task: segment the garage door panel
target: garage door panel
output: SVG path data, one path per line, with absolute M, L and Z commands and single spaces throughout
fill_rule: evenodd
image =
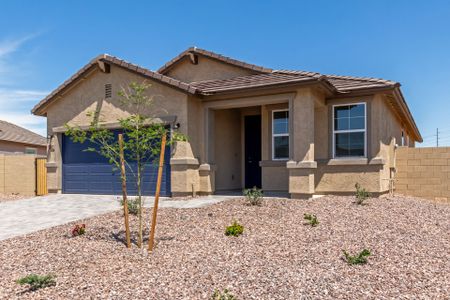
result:
M 84 144 L 74 143 L 68 137 L 63 136 L 62 155 L 63 153 L 63 193 L 100 194 L 114 194 L 118 195 L 122 193 L 121 188 L 120 170 L 108 163 L 106 159 L 93 152 L 81 151 L 91 146 L 86 142 Z M 153 195 L 156 189 L 158 166 L 153 163 L 146 164 L 141 186 L 144 195 Z M 170 166 L 169 162 L 170 156 L 170 150 L 167 146 L 165 154 L 165 164 L 163 170 L 163 174 L 161 190 L 161 195 L 166 196 L 170 196 Z M 137 194 L 136 179 L 133 174 L 137 174 L 137 166 L 131 163 L 132 172 L 127 168 L 127 191 L 129 195 L 133 195 Z

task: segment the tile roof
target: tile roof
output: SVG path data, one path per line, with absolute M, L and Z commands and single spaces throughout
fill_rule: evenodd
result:
M 26 129 L 11 123 L 4 121 L 0 120 L 0 140 L 20 143 L 34 145 L 42 146 L 46 146 L 47 142 L 45 137 L 30 131 Z
M 221 61 L 225 63 L 233 65 L 250 70 L 260 73 L 268 73 L 272 72 L 272 69 L 248 63 L 238 60 L 219 54 L 209 51 L 195 47 L 190 47 L 168 62 L 158 69 L 157 72 L 163 74 L 169 70 L 173 65 L 182 59 L 186 56 L 191 53 L 198 54 L 211 58 Z
M 282 86 L 300 84 L 310 82 L 320 82 L 335 95 L 341 95 L 360 91 L 380 89 L 388 89 L 399 90 L 400 84 L 394 81 L 375 78 L 329 75 L 313 72 L 286 70 L 276 70 L 246 63 L 209 51 L 193 47 L 186 50 L 167 63 L 156 72 L 147 69 L 110 55 L 106 54 L 101 55 L 95 58 L 70 78 L 44 99 L 37 104 L 32 110 L 32 114 L 45 115 L 43 109 L 46 105 L 55 100 L 57 95 L 62 92 L 71 84 L 94 68 L 100 62 L 110 63 L 155 80 L 190 94 L 211 95 L 213 94 L 257 88 Z M 255 74 L 243 76 L 222 80 L 208 80 L 186 83 L 164 75 L 175 63 L 192 53 L 203 55 L 226 63 L 250 70 L 254 71 Z M 420 134 L 403 97 L 400 92 L 395 92 L 404 104 L 406 117 L 410 120 L 420 140 Z
M 190 85 L 194 87 L 202 94 L 206 95 L 216 93 L 252 88 L 264 87 L 299 83 L 303 82 L 316 81 L 320 78 L 320 76 L 305 74 L 300 75 L 298 74 L 269 73 L 267 74 L 262 74 L 242 76 L 236 77 L 229 79 L 199 81 L 190 83 Z
M 194 94 L 196 90 L 188 84 L 167 76 L 160 74 L 118 58 L 107 54 L 102 54 L 91 60 L 88 64 L 83 67 L 51 93 L 43 99 L 33 108 L 31 112 L 38 115 L 41 109 L 46 105 L 53 101 L 56 96 L 79 78 L 86 74 L 97 65 L 99 61 L 113 64 L 144 76 L 155 80 L 186 92 Z
M 189 84 L 197 89 L 199 93 L 206 95 L 216 93 L 246 89 L 299 83 L 311 81 L 321 81 L 329 84 L 338 93 L 347 93 L 360 90 L 382 88 L 390 88 L 400 85 L 396 82 L 387 80 L 372 78 L 329 75 L 324 75 L 314 72 L 283 70 L 275 70 L 270 73 L 243 76 L 222 80 L 209 80 L 193 82 Z

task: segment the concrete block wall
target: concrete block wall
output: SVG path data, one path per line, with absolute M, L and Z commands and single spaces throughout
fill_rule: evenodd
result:
M 407 147 L 399 147 L 396 153 L 396 166 L 397 170 L 396 174 L 395 193 L 439 200 L 450 201 L 450 147 L 409 148 Z
M 36 185 L 36 171 L 35 162 L 36 156 L 32 155 L 0 155 L 0 193 L 9 194 L 15 193 L 23 195 L 35 195 Z

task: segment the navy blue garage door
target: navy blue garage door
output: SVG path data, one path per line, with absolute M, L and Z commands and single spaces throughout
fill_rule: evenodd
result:
M 63 164 L 62 173 L 63 193 L 84 194 L 104 194 L 121 195 L 121 185 L 120 170 L 109 164 L 107 159 L 94 152 L 82 151 L 93 145 L 88 142 L 82 143 L 75 143 L 68 137 L 63 134 L 62 145 L 62 156 Z M 157 164 L 150 163 L 146 166 L 142 184 L 143 195 L 154 195 L 156 188 L 157 175 L 158 169 Z M 162 180 L 161 193 L 162 196 L 170 196 L 170 150 L 167 146 L 165 153 L 165 162 Z M 129 195 L 137 195 L 136 180 L 130 171 L 127 169 L 127 190 Z M 135 173 L 136 171 L 136 165 L 131 165 Z

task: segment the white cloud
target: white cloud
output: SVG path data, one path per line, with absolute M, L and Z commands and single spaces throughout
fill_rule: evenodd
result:
M 21 66 L 22 59 L 18 58 L 15 54 L 20 51 L 24 44 L 39 34 L 31 34 L 20 38 L 0 40 L 0 120 L 4 120 L 10 122 L 28 129 L 44 136 L 46 135 L 46 118 L 34 116 L 30 113 L 31 108 L 43 98 L 48 95 L 47 91 L 32 90 L 26 88 L 26 80 L 18 80 L 17 78 L 23 75 L 23 70 Z M 4 86 L 10 83 L 14 88 Z M 15 88 L 17 85 L 22 87 Z

